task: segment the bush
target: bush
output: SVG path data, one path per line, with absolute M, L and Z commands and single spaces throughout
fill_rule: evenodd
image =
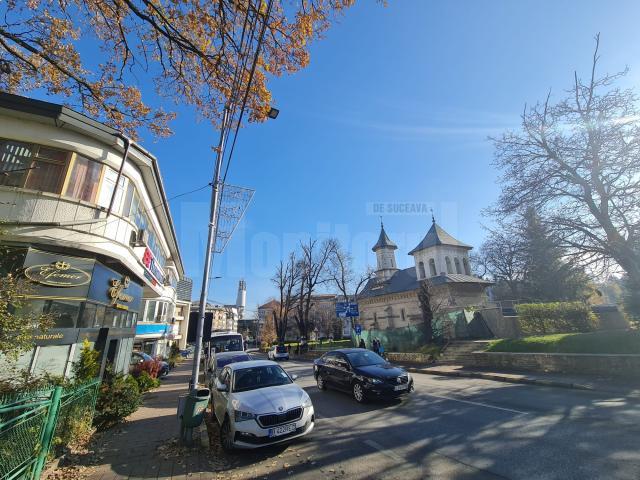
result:
M 114 374 L 109 371 L 100 387 L 96 405 L 96 410 L 94 418 L 94 424 L 98 430 L 103 430 L 114 425 L 137 410 L 141 402 L 141 395 L 138 384 L 134 378 L 130 376 L 126 377 L 121 374 Z
M 169 356 L 168 361 L 170 369 L 171 368 L 175 368 L 176 364 L 177 364 L 181 357 L 180 349 L 179 348 L 177 343 L 173 343 L 170 348 Z
M 83 382 L 95 379 L 99 374 L 101 365 L 99 360 L 100 356 L 100 352 L 91 348 L 89 341 L 85 337 L 80 356 L 77 362 L 74 363 L 72 368 L 74 380 L 76 382 Z
M 587 332 L 595 330 L 597 326 L 597 317 L 591 310 L 590 306 L 581 302 L 555 302 L 553 303 L 520 304 L 516 307 L 518 315 L 519 323 L 523 333 L 527 335 L 543 335 L 555 333 L 576 333 Z
M 134 377 L 138 385 L 139 391 L 143 393 L 160 386 L 160 380 L 151 376 L 147 371 L 143 371 L 136 377 Z
M 153 359 L 155 360 L 148 360 L 136 365 L 133 370 L 132 375 L 136 377 L 140 376 L 143 372 L 147 374 L 154 379 L 158 377 L 159 372 L 161 368 L 161 364 L 160 361 Z

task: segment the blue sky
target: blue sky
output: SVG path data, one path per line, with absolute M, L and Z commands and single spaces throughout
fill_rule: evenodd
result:
M 362 0 L 312 46 L 311 65 L 302 72 L 273 80 L 271 86 L 279 119 L 241 130 L 228 181 L 255 189 L 255 197 L 227 250 L 215 259 L 214 274 L 223 277 L 214 281 L 209 298 L 233 303 L 239 278 L 247 280 L 249 309 L 276 293 L 269 281 L 277 262 L 305 236 L 337 236 L 353 253 L 358 268 L 376 264 L 371 248 L 380 230 L 375 205 L 424 205 L 423 214 L 383 215 L 387 232 L 398 245 L 397 258 L 400 267 L 409 267 L 413 260 L 406 253 L 418 243 L 429 227 L 431 206 L 441 226 L 464 242 L 477 246 L 484 240 L 482 209 L 494 202 L 499 191 L 496 181 L 498 173 L 491 166 L 493 149 L 486 137 L 516 126 L 524 104 L 541 100 L 552 87 L 556 99 L 571 84 L 574 69 L 587 75 L 596 32 L 601 32 L 601 71 L 620 71 L 627 64 L 631 70 L 624 83 L 635 86 L 640 78 L 640 31 L 637 27 L 640 5 L 637 1 L 553 1 L 391 0 L 386 8 L 376 2 Z M 210 176 L 217 134 L 206 122 L 196 123 L 192 110 L 179 108 L 172 138 L 143 142 L 158 157 L 169 197 L 204 185 Z M 209 191 L 205 190 L 170 202 L 187 272 L 194 280 L 194 298 L 198 298 L 206 229 Z

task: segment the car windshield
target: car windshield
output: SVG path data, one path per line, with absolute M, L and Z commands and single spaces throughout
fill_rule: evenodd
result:
M 352 352 L 346 354 L 351 365 L 355 367 L 383 364 L 387 362 L 384 359 L 375 353 L 370 351 L 361 351 L 357 352 Z
M 211 348 L 217 352 L 232 351 L 244 351 L 243 346 L 242 337 L 239 335 L 224 335 L 222 336 L 218 336 L 211 338 Z
M 216 364 L 218 369 L 220 369 L 229 364 L 234 363 L 245 361 L 249 361 L 250 359 L 248 355 L 244 354 L 238 354 L 240 355 L 228 356 L 224 357 L 217 360 Z
M 262 366 L 242 369 L 235 371 L 233 391 L 239 392 L 258 389 L 273 386 L 283 385 L 292 383 L 291 379 L 281 367 L 277 365 Z

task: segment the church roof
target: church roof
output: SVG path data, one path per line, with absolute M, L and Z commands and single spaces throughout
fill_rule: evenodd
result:
M 381 224 L 381 230 L 380 235 L 376 244 L 371 248 L 374 252 L 379 249 L 384 247 L 393 249 L 397 249 L 397 245 L 389 239 L 385 231 L 382 222 Z
M 409 268 L 397 271 L 392 277 L 387 280 L 383 280 L 376 278 L 371 278 L 362 291 L 358 296 L 362 298 L 374 297 L 391 294 L 417 290 L 420 286 L 420 281 L 417 279 L 415 266 Z M 492 285 L 494 283 L 475 276 L 460 274 L 440 274 L 429 279 L 433 285 L 441 285 L 447 283 L 457 283 L 478 284 L 486 286 Z
M 453 237 L 441 228 L 434 220 L 431 227 L 421 242 L 414 249 L 409 252 L 409 255 L 413 255 L 414 253 L 430 247 L 442 245 L 447 245 L 461 247 L 471 250 L 473 247 L 463 243 Z

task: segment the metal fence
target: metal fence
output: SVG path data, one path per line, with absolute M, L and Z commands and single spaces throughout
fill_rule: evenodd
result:
M 99 379 L 85 384 L 64 387 L 58 386 L 15 394 L 0 395 L 0 480 L 26 479 L 38 480 L 48 457 L 55 454 L 56 450 L 66 446 L 73 438 L 74 434 L 86 425 L 90 425 L 93 417 L 99 384 Z

